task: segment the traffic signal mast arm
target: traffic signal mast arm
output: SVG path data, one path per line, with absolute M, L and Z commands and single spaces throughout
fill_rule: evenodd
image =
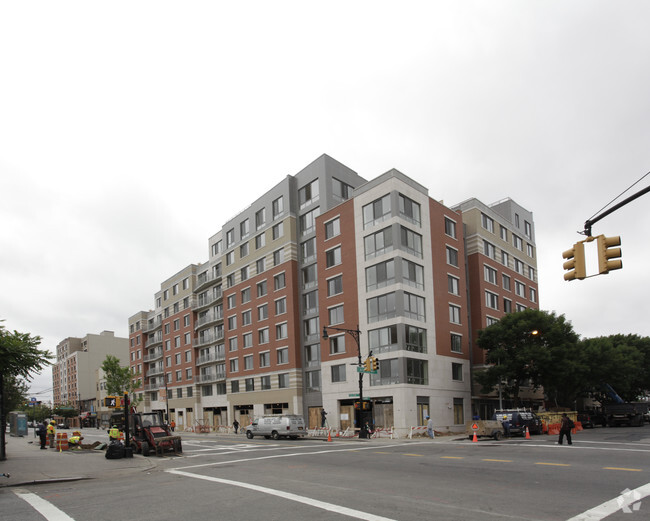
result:
M 625 205 L 650 191 L 650 185 L 644 189 L 631 196 L 617 204 L 611 208 L 593 218 L 589 219 L 585 221 L 583 234 L 590 238 L 592 231 L 592 225 Z

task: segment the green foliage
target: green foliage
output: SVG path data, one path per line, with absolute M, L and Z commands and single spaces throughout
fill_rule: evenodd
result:
M 65 406 L 55 406 L 52 411 L 52 415 L 58 417 L 71 418 L 79 416 L 79 411 L 77 408 L 67 405 Z
M 140 387 L 140 374 L 133 375 L 129 367 L 122 367 L 118 358 L 112 355 L 107 355 L 101 367 L 105 374 L 107 390 L 107 394 L 121 396 L 126 392 L 131 393 L 136 389 Z
M 33 421 L 40 422 L 53 416 L 52 409 L 47 405 L 42 404 L 40 405 L 24 405 L 21 409 L 26 413 L 28 417 L 28 421 Z
M 576 369 L 572 366 L 562 366 L 562 370 L 558 372 L 558 364 L 562 365 L 565 361 L 565 355 L 573 351 L 578 340 L 578 336 L 563 315 L 557 317 L 554 313 L 531 309 L 527 309 L 520 312 L 507 314 L 498 322 L 479 332 L 478 345 L 486 351 L 486 361 L 490 366 L 484 371 L 477 373 L 476 380 L 483 388 L 483 392 L 490 392 L 501 382 L 503 395 L 512 398 L 518 406 L 520 389 L 523 384 L 530 384 L 535 390 L 543 386 L 546 392 L 550 391 L 557 395 L 562 395 L 562 400 L 574 391 L 566 383 L 570 380 L 566 377 Z
M 4 407 L 7 412 L 17 410 L 21 410 L 27 400 L 27 394 L 29 390 L 28 386 L 22 378 L 15 376 L 9 376 L 4 378 Z
M 51 364 L 50 360 L 54 356 L 47 351 L 37 349 L 41 341 L 40 337 L 14 331 L 13 333 L 8 332 L 4 325 L 0 324 L 0 372 L 4 377 L 13 376 L 18 376 L 29 379 L 32 372 L 38 372 L 46 366 Z

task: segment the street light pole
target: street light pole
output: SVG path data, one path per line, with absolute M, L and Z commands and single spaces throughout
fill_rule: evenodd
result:
M 357 324 L 357 329 L 340 328 L 331 326 L 323 326 L 323 332 L 322 337 L 325 341 L 329 338 L 327 330 L 340 331 L 349 334 L 354 340 L 357 346 L 358 356 L 358 367 L 362 367 L 362 357 L 360 343 L 360 338 L 361 332 Z M 368 438 L 368 433 L 363 422 L 363 376 L 363 372 L 359 370 L 359 419 L 358 423 L 359 427 L 359 438 Z
M 169 401 L 168 384 L 167 373 L 164 374 L 165 382 L 165 392 L 166 412 L 166 422 L 169 422 Z

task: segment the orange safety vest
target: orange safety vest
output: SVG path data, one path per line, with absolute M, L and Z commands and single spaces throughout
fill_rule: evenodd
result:
M 55 429 L 53 425 L 49 424 L 47 427 L 47 434 L 50 435 L 54 435 L 55 433 Z

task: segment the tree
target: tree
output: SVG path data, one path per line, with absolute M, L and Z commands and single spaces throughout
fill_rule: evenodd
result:
M 525 383 L 530 385 L 536 390 L 543 386 L 546 392 L 550 391 L 563 401 L 572 393 L 573 389 L 565 389 L 558 383 L 568 381 L 561 375 L 572 370 L 571 354 L 575 352 L 575 347 L 579 338 L 563 315 L 557 316 L 552 312 L 530 309 L 519 312 L 510 313 L 494 324 L 479 332 L 478 345 L 486 351 L 486 361 L 489 366 L 484 371 L 477 373 L 476 380 L 482 387 L 484 392 L 490 392 L 500 384 L 505 395 L 513 399 L 515 406 L 519 406 L 520 400 L 519 395 L 521 386 Z M 553 375 L 559 375 L 557 381 L 553 380 Z
M 128 366 L 122 367 L 118 358 L 112 355 L 107 355 L 101 367 L 105 374 L 107 393 L 110 395 L 123 395 L 125 392 L 130 394 L 140 387 L 140 374 L 133 374 Z
M 49 352 L 37 349 L 41 341 L 40 337 L 14 331 L 11 333 L 0 323 L 0 427 L 0 460 L 6 460 L 5 443 L 5 398 L 6 394 L 5 379 L 20 377 L 29 380 L 32 372 L 38 372 L 46 366 L 51 364 L 50 360 L 52 356 Z

